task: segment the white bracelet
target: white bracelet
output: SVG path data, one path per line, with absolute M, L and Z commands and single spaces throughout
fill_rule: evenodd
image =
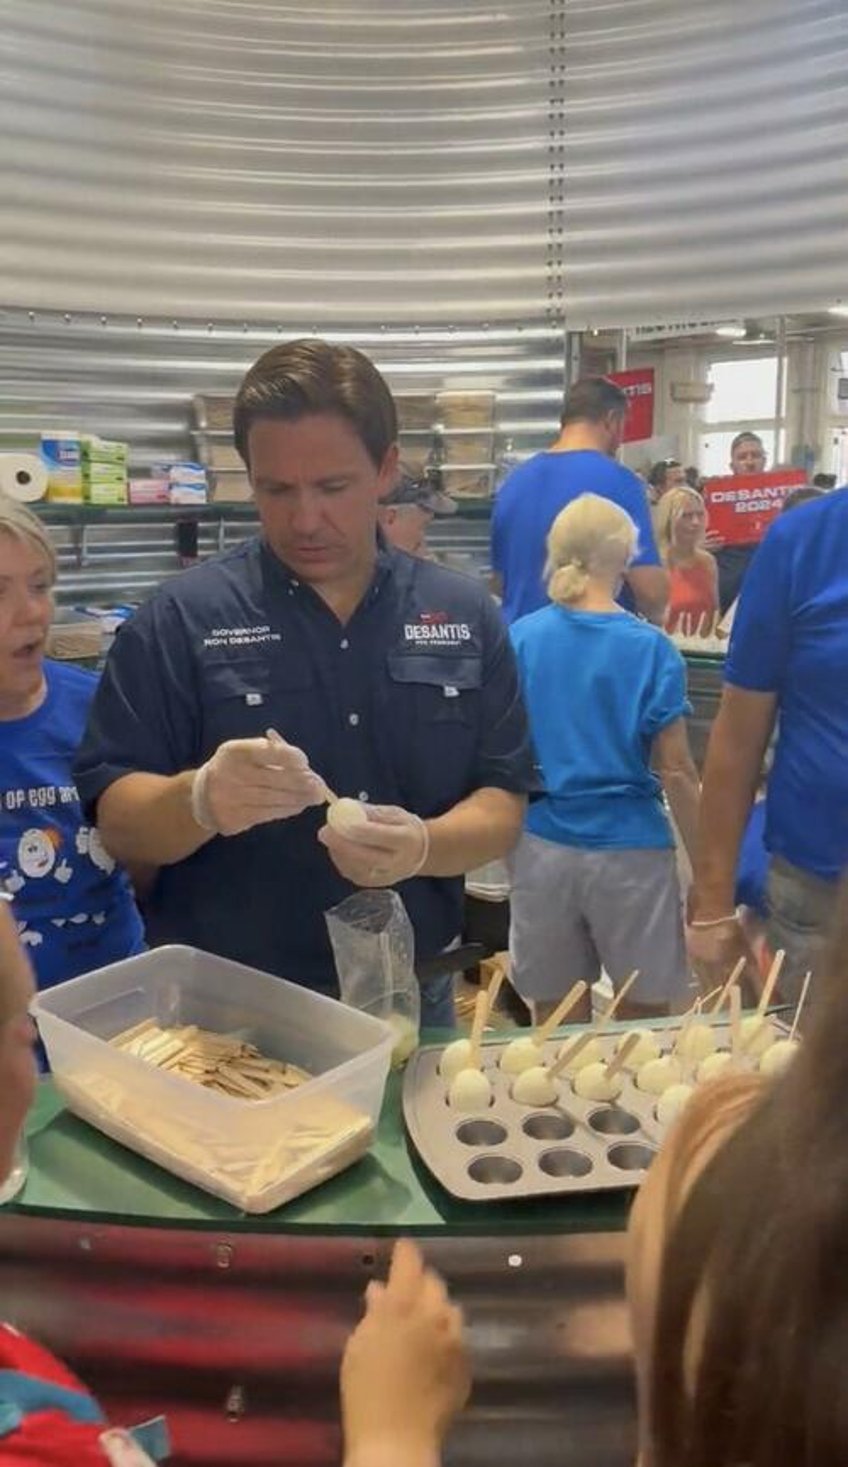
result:
M 705 930 L 738 923 L 739 919 L 739 914 L 735 912 L 732 914 L 715 919 L 697 920 L 692 920 L 687 925 L 693 930 Z
M 201 829 L 211 833 L 218 834 L 218 829 L 212 818 L 206 799 L 205 788 L 208 775 L 208 764 L 204 764 L 195 773 L 192 781 L 190 793 L 190 807 L 192 818 Z
M 418 875 L 421 871 L 429 856 L 430 844 L 430 837 L 429 830 L 425 822 L 419 816 L 415 815 L 414 817 L 421 829 L 423 836 L 423 849 L 420 858 L 414 868 L 405 879 L 410 879 Z

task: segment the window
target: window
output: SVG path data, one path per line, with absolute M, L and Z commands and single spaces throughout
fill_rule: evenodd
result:
M 713 387 L 713 393 L 706 410 L 706 423 L 737 423 L 742 427 L 750 425 L 753 421 L 774 418 L 777 383 L 777 358 L 773 356 L 715 362 L 710 366 L 708 379 Z

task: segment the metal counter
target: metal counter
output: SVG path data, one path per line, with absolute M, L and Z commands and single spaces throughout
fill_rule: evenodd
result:
M 0 1214 L 0 1293 L 5 1317 L 46 1343 L 82 1375 L 114 1419 L 130 1425 L 165 1410 L 174 1440 L 176 1467 L 275 1467 L 281 1463 L 321 1467 L 339 1460 L 337 1373 L 343 1341 L 357 1317 L 366 1279 L 384 1272 L 393 1235 L 417 1233 L 429 1259 L 445 1274 L 468 1316 L 475 1380 L 473 1405 L 451 1442 L 447 1461 L 455 1467 L 512 1466 L 526 1456 L 537 1467 L 630 1467 L 633 1457 L 634 1412 L 623 1282 L 625 1193 L 560 1202 L 484 1207 L 452 1202 L 409 1155 L 401 1121 L 398 1081 L 392 1077 L 374 1151 L 350 1171 L 273 1215 L 250 1218 L 180 1182 L 69 1116 L 47 1081 L 30 1120 L 31 1175 L 19 1200 Z

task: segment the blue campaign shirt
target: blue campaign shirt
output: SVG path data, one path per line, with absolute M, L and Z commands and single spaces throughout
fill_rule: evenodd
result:
M 648 767 L 652 741 L 660 731 L 691 711 L 687 702 L 685 666 L 680 655 L 663 632 L 625 612 L 596 613 L 577 611 L 551 604 L 512 625 L 510 633 L 517 656 L 522 686 L 546 795 L 529 805 L 526 830 L 560 844 L 594 848 L 670 848 L 674 842 L 661 800 L 661 784 Z
M 0 722 L 0 881 L 14 896 L 13 912 L 41 989 L 144 950 L 143 928 L 126 878 L 103 848 L 97 830 L 84 819 L 71 768 L 84 729 L 98 680 L 77 666 L 45 662 L 46 696 L 39 709 L 22 719 Z
M 848 864 L 848 487 L 780 516 L 768 532 L 748 569 L 733 626 L 725 673 L 727 683 L 745 690 L 776 694 L 780 732 L 767 788 L 765 841 L 768 851 L 811 873 L 827 879 L 836 878 Z
M 632 471 L 594 449 L 539 453 L 512 471 L 498 492 L 493 509 L 491 550 L 493 567 L 503 581 L 503 614 L 508 624 L 548 603 L 543 577 L 547 536 L 558 513 L 583 493 L 595 493 L 620 506 L 632 517 L 640 534 L 634 566 L 659 565 L 649 505 L 642 483 Z
M 312 766 L 337 793 L 404 807 L 426 818 L 443 813 L 480 786 L 523 792 L 533 784 L 534 768 L 513 654 L 497 608 L 478 581 L 401 552 L 380 548 L 372 587 L 344 627 L 312 587 L 299 582 L 262 542 L 255 539 L 170 581 L 121 629 L 108 659 L 77 766 L 77 781 L 89 810 L 109 784 L 134 770 L 169 775 L 201 765 L 225 739 L 262 736 L 270 725 L 307 753 Z M 235 837 L 213 839 L 187 859 L 161 870 L 145 910 L 151 943 L 187 942 L 323 991 L 334 992 L 336 978 L 323 914 L 353 891 L 316 838 L 325 811 L 313 807 L 295 818 L 262 825 Z M 398 887 L 414 927 L 417 957 L 435 956 L 462 930 L 463 881 L 458 878 L 416 878 Z

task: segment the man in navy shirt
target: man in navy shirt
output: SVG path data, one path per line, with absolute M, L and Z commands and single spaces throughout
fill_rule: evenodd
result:
M 497 494 L 492 519 L 492 565 L 502 591 L 504 616 L 508 624 L 548 603 L 543 577 L 547 535 L 558 513 L 576 498 L 590 492 L 610 500 L 628 513 L 639 530 L 638 552 L 627 572 L 622 602 L 654 622 L 662 623 L 668 592 L 668 576 L 660 564 L 645 487 L 635 474 L 615 460 L 623 435 L 627 409 L 626 393 L 605 378 L 587 378 L 577 382 L 568 393 L 561 418 L 561 434 L 550 450 L 537 454 L 512 471 Z
M 77 785 L 113 855 L 159 868 L 147 909 L 151 943 L 186 942 L 332 993 L 336 983 L 323 914 L 357 887 L 398 886 L 414 926 L 419 959 L 441 953 L 461 932 L 463 872 L 506 854 L 519 834 L 534 769 L 513 657 L 497 609 L 476 581 L 387 547 L 377 534 L 378 505 L 397 475 L 397 415 L 387 386 L 370 361 L 352 349 L 311 340 L 276 346 L 250 369 L 235 401 L 235 440 L 252 480 L 262 535 L 178 577 L 160 589 L 119 634 L 105 669 L 77 765 Z M 345 837 L 324 824 L 327 789 L 376 805 L 361 836 Z M 452 1006 L 429 1004 L 424 988 L 423 1022 L 446 1019 Z
M 693 956 L 707 967 L 725 971 L 745 949 L 734 907 L 734 881 L 738 853 L 768 743 L 777 719 L 779 729 L 766 797 L 765 843 L 770 857 L 766 891 L 770 947 L 787 951 L 780 983 L 783 998 L 796 998 L 804 972 L 819 970 L 840 874 L 848 862 L 848 487 L 780 516 L 768 532 L 753 559 L 742 590 L 732 632 L 721 705 L 712 731 L 705 769 L 692 908 L 691 944 Z

